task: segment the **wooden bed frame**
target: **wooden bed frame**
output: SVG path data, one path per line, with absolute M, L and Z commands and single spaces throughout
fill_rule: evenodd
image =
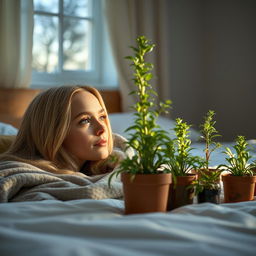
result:
M 0 88 L 0 122 L 2 122 L 10 124 L 17 128 L 19 128 L 20 123 L 26 109 L 32 100 L 41 90 L 39 89 L 24 89 L 16 88 L 14 89 Z M 119 90 L 99 90 L 102 96 L 106 105 L 108 112 L 111 113 L 122 112 L 121 105 L 121 98 Z

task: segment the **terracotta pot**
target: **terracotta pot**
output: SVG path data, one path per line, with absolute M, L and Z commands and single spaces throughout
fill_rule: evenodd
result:
M 256 196 L 256 185 L 255 183 L 254 196 Z M 254 171 L 253 172 L 256 177 L 256 168 L 252 170 Z
M 125 214 L 143 213 L 154 212 L 166 212 L 167 208 L 167 203 L 170 185 L 172 181 L 170 173 L 166 174 L 137 174 L 133 180 L 131 180 L 131 174 L 125 173 L 121 173 L 121 179 L 123 183 L 124 198 L 125 208 Z
M 198 203 L 204 203 L 206 202 L 218 204 L 220 203 L 220 197 L 221 189 L 204 189 L 203 191 L 198 193 L 197 198 Z
M 177 176 L 176 179 L 176 184 L 173 180 L 171 185 L 170 186 L 170 190 L 169 194 L 167 210 L 171 210 L 188 204 L 192 204 L 195 194 L 194 188 L 188 188 L 188 186 L 192 184 L 192 181 L 196 179 L 198 175 L 194 174 L 189 174 L 186 176 Z
M 228 174 L 222 176 L 223 185 L 224 191 L 224 203 L 240 202 L 254 200 L 254 193 L 256 178 L 256 176 L 234 176 L 230 174 Z

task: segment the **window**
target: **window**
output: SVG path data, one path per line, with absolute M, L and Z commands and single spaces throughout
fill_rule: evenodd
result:
M 32 87 L 48 87 L 69 84 L 88 84 L 97 87 L 113 87 L 117 86 L 117 77 L 104 22 L 101 10 L 101 0 L 34 0 L 34 30 L 33 34 Z

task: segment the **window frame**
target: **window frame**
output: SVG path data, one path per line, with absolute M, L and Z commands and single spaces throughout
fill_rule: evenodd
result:
M 106 81 L 104 81 L 104 72 L 110 72 L 105 70 L 104 60 L 105 55 L 107 54 L 103 52 L 106 51 L 106 45 L 103 44 L 106 43 L 106 28 L 104 24 L 101 10 L 102 8 L 102 0 L 92 0 L 92 17 L 91 15 L 93 29 L 92 33 L 92 37 L 91 48 L 93 59 L 92 57 L 91 69 L 83 71 L 77 70 L 68 71 L 61 68 L 59 72 L 55 73 L 39 72 L 32 70 L 32 74 L 31 85 L 32 88 L 47 88 L 55 86 L 77 84 L 86 84 L 94 86 L 98 88 L 107 87 L 117 87 L 117 79 L 114 77 L 110 83 L 110 84 Z M 60 46 L 63 38 L 59 35 L 58 37 Z M 37 11 L 33 11 L 33 16 L 39 12 Z M 59 61 L 60 59 L 60 55 L 62 51 L 62 48 L 59 52 Z M 59 0 L 59 6 L 63 1 L 64 0 Z M 112 67 L 106 67 L 109 68 L 115 68 L 112 62 Z M 59 63 L 59 69 L 62 65 L 62 63 Z M 59 34 L 61 29 L 59 25 Z M 115 70 L 113 75 L 116 76 Z

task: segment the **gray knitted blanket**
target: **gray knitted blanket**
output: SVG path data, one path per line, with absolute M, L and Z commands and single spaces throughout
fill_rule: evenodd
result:
M 119 177 L 114 176 L 111 182 L 111 187 L 108 186 L 108 179 L 112 172 L 100 175 L 90 176 L 80 173 L 78 175 L 64 174 L 56 174 L 49 172 L 43 170 L 29 164 L 15 161 L 4 161 L 0 163 L 0 202 L 36 201 L 39 200 L 49 200 L 54 199 L 66 201 L 66 200 L 85 199 L 121 198 L 123 195 L 121 182 Z M 125 157 L 124 151 L 125 143 L 124 144 L 125 139 L 118 135 L 114 135 L 114 149 L 112 154 L 116 156 L 120 159 Z M 113 171 L 116 171 L 117 166 L 113 166 Z M 132 152 L 125 152 L 128 154 L 132 154 Z

